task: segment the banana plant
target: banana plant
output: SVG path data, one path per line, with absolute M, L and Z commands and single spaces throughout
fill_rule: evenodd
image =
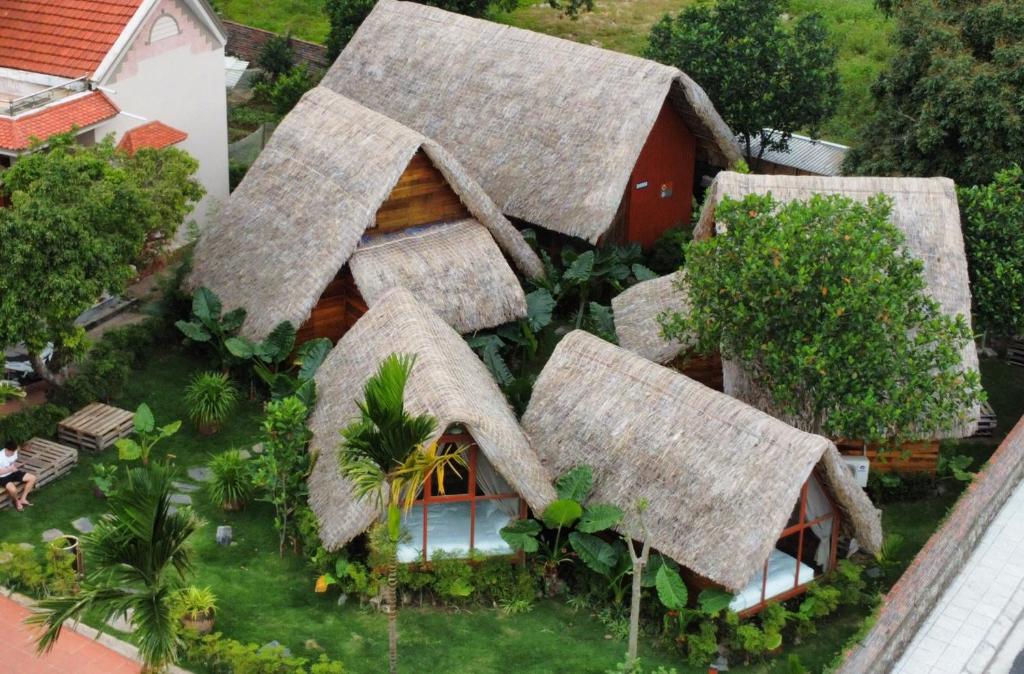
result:
M 181 426 L 181 421 L 177 420 L 159 427 L 156 426 L 155 418 L 149 406 L 145 403 L 141 403 L 134 414 L 133 421 L 135 437 L 117 439 L 115 443 L 121 461 L 141 460 L 143 466 L 148 465 L 151 451 L 157 443 L 177 433 Z
M 233 337 L 227 340 L 226 346 L 235 357 L 252 363 L 254 372 L 269 388 L 273 400 L 280 400 L 295 395 L 311 410 L 315 401 L 315 390 L 314 375 L 331 350 L 331 341 L 325 338 L 319 338 L 308 341 L 295 348 L 296 330 L 293 324 L 288 321 L 281 321 L 262 342 L 255 342 L 243 337 Z M 294 352 L 294 357 L 288 365 L 283 366 Z
M 238 332 L 247 316 L 244 308 L 236 308 L 224 314 L 221 299 L 209 288 L 201 287 L 194 293 L 192 301 L 192 315 L 189 321 L 179 320 L 174 324 L 190 342 L 209 344 L 214 351 L 223 370 L 227 370 L 233 363 L 232 355 L 226 344 L 228 340 Z

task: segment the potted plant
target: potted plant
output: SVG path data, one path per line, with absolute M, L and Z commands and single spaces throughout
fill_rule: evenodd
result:
M 113 492 L 117 470 L 117 466 L 98 462 L 92 465 L 92 474 L 90 478 L 93 483 L 93 493 L 97 499 L 105 499 Z
M 208 634 L 213 630 L 216 610 L 216 598 L 210 587 L 200 588 L 191 585 L 178 591 L 175 598 L 175 608 L 182 626 L 199 634 Z
M 213 457 L 208 464 L 211 472 L 211 478 L 208 484 L 209 491 L 212 501 L 227 511 L 236 511 L 241 509 L 245 506 L 252 496 L 254 488 L 249 468 L 245 459 L 237 449 L 231 449 Z
M 196 374 L 186 389 L 185 398 L 190 417 L 197 423 L 199 431 L 202 435 L 211 435 L 217 432 L 237 401 L 238 391 L 226 373 L 208 371 Z

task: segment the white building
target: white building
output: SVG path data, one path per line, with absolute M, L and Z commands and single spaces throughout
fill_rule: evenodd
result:
M 197 177 L 208 191 L 192 215 L 200 225 L 205 224 L 228 194 L 227 130 L 224 63 L 225 32 L 206 0 L 0 0 L 0 167 L 7 166 L 29 150 L 33 138 L 42 139 L 77 128 L 81 142 L 87 143 L 111 134 L 127 150 L 174 145 L 192 154 L 200 162 Z

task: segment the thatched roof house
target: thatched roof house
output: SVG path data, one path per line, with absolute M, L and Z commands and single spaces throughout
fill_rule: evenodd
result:
M 740 157 L 733 135 L 699 85 L 678 69 L 628 55 L 457 14 L 411 2 L 380 0 L 321 83 L 436 140 L 455 154 L 507 216 L 592 242 L 627 239 L 649 244 L 667 227 L 689 221 L 696 160 L 724 167 Z
M 328 550 L 338 549 L 367 528 L 379 516 L 369 502 L 355 500 L 350 483 L 340 475 L 337 456 L 341 428 L 358 417 L 357 401 L 364 385 L 384 358 L 395 352 L 417 356 L 406 390 L 405 404 L 411 413 L 429 413 L 438 419 L 438 436 L 459 426 L 478 449 L 476 473 L 480 474 L 485 462 L 502 478 L 491 482 L 507 483 L 518 496 L 539 512 L 555 497 L 551 477 L 532 449 L 514 413 L 488 371 L 464 340 L 432 311 L 402 287 L 385 293 L 339 342 L 315 375 L 319 400 L 309 422 L 313 433 L 311 448 L 320 454 L 309 480 L 309 503 L 321 523 L 320 536 Z M 489 542 L 494 545 L 500 526 L 492 522 Z M 476 548 L 480 549 L 483 526 L 478 519 Z M 431 529 L 431 538 L 444 522 Z M 483 491 L 491 489 L 481 481 Z
M 668 340 L 663 337 L 659 316 L 668 313 L 688 314 L 690 307 L 689 297 L 685 289 L 680 289 L 680 283 L 685 284 L 685 274 L 678 272 L 636 284 L 613 298 L 611 302 L 613 311 L 616 335 L 621 346 L 659 364 L 666 364 L 673 360 L 693 344 L 675 339 Z
M 190 287 L 207 286 L 219 294 L 226 307 L 245 307 L 249 312 L 241 334 L 262 339 L 283 319 L 308 328 L 299 335 L 339 337 L 357 316 L 344 315 L 346 305 L 372 304 L 387 288 L 402 284 L 458 330 L 471 331 L 526 316 L 525 294 L 504 256 L 529 277 L 543 273 L 541 263 L 527 243 L 459 164 L 435 142 L 328 89 L 319 86 L 307 93 L 283 122 L 224 207 L 218 225 L 202 236 L 196 247 Z
M 732 590 L 743 589 L 770 557 L 814 468 L 841 513 L 841 522 L 867 550 L 877 551 L 881 543 L 880 514 L 853 480 L 833 444 L 825 438 L 802 432 L 730 397 L 711 390 L 677 373 L 580 330 L 563 337 L 538 379 L 522 424 L 546 468 L 556 476 L 582 463 L 594 468 L 593 502 L 612 502 L 628 512 L 623 529 L 635 538 L 640 538 L 634 507 L 639 498 L 649 502 L 643 523 L 654 547 L 697 574 Z M 791 588 L 793 569 L 788 570 Z
M 809 199 L 813 194 L 837 194 L 861 201 L 881 193 L 892 199 L 892 223 L 905 234 L 907 252 L 923 262 L 923 273 L 929 294 L 949 317 L 960 315 L 971 322 L 971 296 L 965 251 L 954 182 L 944 178 L 837 177 L 757 175 L 721 172 L 709 189 L 694 235 L 697 239 L 709 237 L 715 232 L 715 207 L 725 197 L 740 199 L 749 194 L 771 194 L 780 202 Z M 725 392 L 812 432 L 818 431 L 809 418 L 788 418 L 775 408 L 766 392 L 760 391 L 736 364 L 726 361 L 724 365 Z M 975 408 L 967 422 L 939 437 L 968 437 L 975 432 L 981 409 Z M 962 364 L 964 371 L 977 371 L 979 366 L 975 344 L 971 340 L 963 347 Z

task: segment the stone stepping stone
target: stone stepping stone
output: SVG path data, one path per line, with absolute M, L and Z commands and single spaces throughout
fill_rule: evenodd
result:
M 212 476 L 210 469 L 206 467 L 195 467 L 188 469 L 187 473 L 190 479 L 196 482 L 206 482 L 210 480 Z
M 130 633 L 135 631 L 135 628 L 132 622 L 134 611 L 134 609 L 128 608 L 125 614 L 118 615 L 106 621 L 106 624 L 112 628 L 123 632 Z
M 171 503 L 178 505 L 192 505 L 192 499 L 190 495 L 186 494 L 172 494 L 169 499 Z
M 65 535 L 61 530 L 54 528 L 46 530 L 42 533 L 41 537 L 43 542 L 48 543 L 52 542 L 52 541 Z
M 249 459 L 251 456 L 250 450 L 243 449 L 239 451 L 239 456 L 244 460 Z
M 273 640 L 261 646 L 258 652 L 261 653 L 270 649 L 282 647 L 278 640 Z M 284 657 L 292 658 L 292 653 L 288 647 L 283 647 L 282 653 Z
M 183 493 L 193 493 L 197 491 L 201 488 L 200 486 L 190 482 L 173 481 L 172 484 L 174 488 Z
M 263 443 L 258 443 L 253 445 L 251 449 L 252 454 L 261 454 L 264 452 Z
M 94 529 L 94 523 L 87 517 L 83 516 L 73 521 L 72 526 L 81 533 L 91 533 Z

